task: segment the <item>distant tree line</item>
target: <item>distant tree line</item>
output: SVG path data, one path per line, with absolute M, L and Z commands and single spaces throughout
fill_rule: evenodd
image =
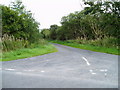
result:
M 41 33 L 42 33 L 43 37 L 47 39 L 58 40 L 64 40 L 79 39 L 90 40 L 94 40 L 103 39 L 107 37 L 108 38 L 112 37 L 118 40 L 119 40 L 120 36 L 120 2 L 118 1 L 106 1 L 101 0 L 92 2 L 88 1 L 84 1 L 84 4 L 87 5 L 83 10 L 79 12 L 71 13 L 67 16 L 62 17 L 61 22 L 61 26 L 53 25 L 51 25 L 49 29 L 43 29 Z

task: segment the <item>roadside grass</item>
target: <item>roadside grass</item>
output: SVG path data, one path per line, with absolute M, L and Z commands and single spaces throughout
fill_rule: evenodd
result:
M 92 51 L 106 53 L 111 54 L 120 55 L 120 50 L 115 48 L 111 48 L 100 46 L 95 46 L 87 44 L 81 44 L 75 43 L 64 41 L 55 40 L 51 40 L 48 42 L 60 44 L 73 47 L 87 50 L 91 50 Z
M 2 60 L 3 61 L 8 61 L 20 59 L 27 58 L 35 56 L 37 56 L 50 53 L 55 52 L 57 52 L 57 50 L 53 45 L 50 44 L 39 46 L 35 48 L 25 48 L 11 51 L 7 52 L 3 52 L 2 55 L 2 59 L 0 61 Z

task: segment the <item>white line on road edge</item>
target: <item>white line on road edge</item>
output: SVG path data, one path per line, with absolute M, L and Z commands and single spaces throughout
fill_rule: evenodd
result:
M 85 57 L 81 57 L 86 61 L 87 65 L 91 65 L 90 64 L 86 58 Z

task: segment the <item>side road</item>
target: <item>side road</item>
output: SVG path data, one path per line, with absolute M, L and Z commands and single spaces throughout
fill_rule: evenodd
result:
M 2 62 L 3 64 L 2 70 L 3 80 L 3 88 L 118 88 L 118 55 L 114 55 L 103 53 L 95 52 L 87 50 L 77 49 L 79 48 L 74 48 L 57 44 L 54 44 L 55 46 L 58 50 L 58 52 L 48 54 L 40 56 L 29 58 L 11 61 Z

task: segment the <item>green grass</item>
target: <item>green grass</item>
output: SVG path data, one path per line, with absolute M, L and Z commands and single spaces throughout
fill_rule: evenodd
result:
M 82 44 L 74 43 L 63 41 L 53 40 L 55 41 L 51 41 L 49 42 L 56 43 L 64 45 L 73 47 L 82 49 L 89 50 L 97 52 L 109 53 L 110 54 L 120 55 L 119 50 L 115 48 L 110 48 L 99 46 L 95 46 L 87 44 Z
M 8 61 L 20 59 L 26 58 L 30 57 L 37 56 L 50 53 L 55 52 L 57 52 L 57 50 L 53 45 L 49 44 L 48 45 L 44 45 L 34 48 L 25 48 L 17 50 L 6 52 L 1 53 L 3 54 L 2 57 L 2 61 Z

